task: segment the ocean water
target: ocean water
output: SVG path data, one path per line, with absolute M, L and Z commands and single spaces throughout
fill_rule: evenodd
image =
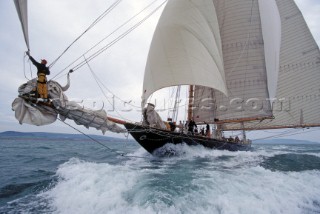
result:
M 169 145 L 180 152 L 175 156 L 167 157 L 155 157 L 150 155 L 136 143 L 131 141 L 115 142 L 101 142 L 111 148 L 127 154 L 125 158 L 90 140 L 22 137 L 11 137 L 9 138 L 0 138 L 0 213 L 75 213 L 79 214 L 102 213 L 198 213 L 233 213 L 255 214 L 264 213 L 286 213 L 290 214 L 301 213 L 320 213 L 320 145 L 253 145 L 253 150 L 246 152 L 235 152 L 211 150 L 199 146 L 191 147 L 184 145 L 177 146 Z

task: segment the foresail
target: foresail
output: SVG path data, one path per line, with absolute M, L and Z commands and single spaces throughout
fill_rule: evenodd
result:
M 221 35 L 225 76 L 229 96 L 227 97 L 219 91 L 204 87 L 196 87 L 195 92 L 195 103 L 193 113 L 194 119 L 199 122 L 213 122 L 214 119 L 221 120 L 272 117 L 271 104 L 269 98 L 271 94 L 275 95 L 275 87 L 277 83 L 278 63 L 276 59 L 279 55 L 280 45 L 280 19 L 278 11 L 273 13 L 272 22 L 277 27 L 276 31 L 266 25 L 266 13 L 274 8 L 276 4 L 268 3 L 264 3 L 262 8 L 260 5 L 261 1 L 257 0 L 248 1 L 246 0 L 213 0 L 216 9 L 219 25 Z M 271 35 L 271 40 L 265 39 Z M 266 11 L 261 12 L 261 8 Z
M 142 101 L 143 106 L 147 98 L 154 92 L 165 87 L 180 85 L 200 85 L 214 88 L 220 91 L 225 96 L 227 93 L 222 54 L 222 47 L 215 7 L 212 0 L 194 0 L 188 1 L 182 0 L 168 1 L 168 2 L 162 14 L 154 34 L 147 62 L 144 79 Z
M 14 0 L 14 1 L 19 18 L 19 20 L 20 20 L 23 32 L 25 41 L 27 46 L 28 50 L 30 50 L 29 44 L 28 27 L 28 19 L 27 2 L 29 1 L 25 0 Z

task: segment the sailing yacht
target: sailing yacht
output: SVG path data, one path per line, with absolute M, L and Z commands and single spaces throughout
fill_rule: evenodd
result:
M 189 95 L 190 103 L 188 113 L 188 121 L 192 118 L 199 124 L 207 123 L 215 125 L 215 134 L 210 138 L 174 133 L 151 128 L 129 124 L 125 125 L 131 134 L 147 151 L 151 152 L 167 143 L 185 143 L 191 145 L 200 144 L 209 148 L 233 150 L 247 150 L 250 146 L 250 141 L 246 140 L 245 130 L 254 130 L 315 127 L 320 126 L 320 59 L 319 48 L 311 34 L 299 9 L 293 0 L 252 0 L 248 1 L 242 0 L 237 1 L 227 0 L 207 0 L 197 1 L 173 0 L 168 2 L 162 14 L 154 34 L 145 71 L 142 100 L 142 107 L 147 102 L 149 96 L 156 91 L 165 87 L 181 85 L 190 85 Z M 222 137 L 224 131 L 243 131 L 243 136 L 240 142 L 229 141 Z

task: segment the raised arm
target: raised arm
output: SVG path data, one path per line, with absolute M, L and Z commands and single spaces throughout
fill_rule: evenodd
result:
M 40 64 L 40 63 L 35 60 L 30 54 L 28 50 L 26 53 L 29 57 L 29 58 L 34 65 L 38 67 Z

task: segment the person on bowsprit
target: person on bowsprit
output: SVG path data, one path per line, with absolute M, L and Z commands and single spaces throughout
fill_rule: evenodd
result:
M 37 94 L 39 94 L 35 97 L 44 99 L 41 101 L 47 102 L 49 101 L 48 98 L 47 83 L 46 85 L 47 81 L 46 75 L 50 75 L 50 71 L 48 67 L 46 66 L 47 62 L 45 59 L 41 59 L 41 61 L 40 63 L 35 60 L 30 54 L 28 50 L 27 53 L 27 54 L 32 63 L 37 67 L 37 74 L 38 78 L 37 83 Z

